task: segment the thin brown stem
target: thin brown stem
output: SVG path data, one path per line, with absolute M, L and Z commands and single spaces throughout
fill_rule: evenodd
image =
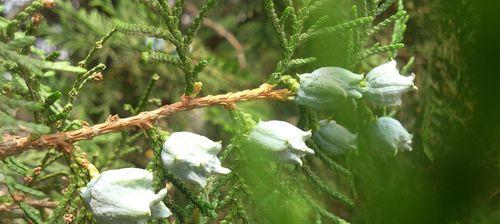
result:
M 84 126 L 83 128 L 76 130 L 46 135 L 41 136 L 35 139 L 30 139 L 30 137 L 12 136 L 7 136 L 0 144 L 0 161 L 12 155 L 19 154 L 31 148 L 41 149 L 51 147 L 61 148 L 61 147 L 78 141 L 90 139 L 103 134 L 113 132 L 134 128 L 149 129 L 156 120 L 178 112 L 197 108 L 217 105 L 221 105 L 232 108 L 236 102 L 260 99 L 264 99 L 285 100 L 292 95 L 291 91 L 284 89 L 273 90 L 273 86 L 266 84 L 262 84 L 259 88 L 232 93 L 212 96 L 212 95 L 194 99 L 187 97 L 180 101 L 172 104 L 166 105 L 154 110 L 141 112 L 137 115 L 125 118 L 120 118 L 116 115 L 110 115 L 105 122 L 91 126 Z
M 220 36 L 226 39 L 231 46 L 235 49 L 240 68 L 245 68 L 247 67 L 247 63 L 243 46 L 233 33 L 230 32 L 230 31 L 220 24 L 209 18 L 204 18 L 203 23 L 203 25 L 213 30 Z M 195 5 L 191 3 L 187 3 L 186 5 L 186 9 L 189 14 L 193 15 L 198 13 L 198 9 Z

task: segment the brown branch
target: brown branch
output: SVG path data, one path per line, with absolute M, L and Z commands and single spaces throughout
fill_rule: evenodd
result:
M 81 129 L 72 131 L 55 133 L 55 134 L 44 135 L 36 139 L 31 139 L 28 137 L 14 136 L 10 136 L 0 143 L 0 161 L 10 156 L 22 153 L 30 148 L 40 149 L 50 147 L 64 148 L 64 146 L 78 141 L 90 139 L 96 136 L 111 132 L 120 131 L 137 127 L 146 129 L 152 126 L 153 122 L 163 117 L 168 116 L 177 112 L 203 107 L 218 105 L 222 105 L 232 108 L 236 102 L 260 99 L 266 99 L 285 100 L 293 94 L 286 89 L 273 90 L 272 86 L 268 84 L 262 84 L 259 88 L 220 95 L 212 96 L 212 95 L 190 100 L 186 100 L 163 106 L 155 110 L 142 112 L 137 115 L 126 118 L 119 118 L 117 115 L 109 116 L 105 122 L 91 126 L 85 126 Z
M 29 198 L 29 199 L 24 200 L 24 202 L 34 207 L 41 208 L 56 208 L 57 206 L 57 202 L 51 201 L 48 199 L 41 199 L 43 200 L 33 199 Z M 17 204 L 13 203 L 3 203 L 1 204 L 0 205 L 0 212 L 6 212 L 17 209 L 20 207 Z
M 18 204 L 12 203 L 1 203 L 0 206 L 0 222 L 5 223 L 13 223 L 12 220 L 6 221 L 8 219 L 24 218 L 27 216 L 26 215 L 23 211 Z M 38 199 L 28 199 L 24 201 L 24 202 L 34 207 L 36 207 L 40 209 L 48 208 L 49 209 L 53 209 L 57 207 L 57 202 L 51 201 L 48 199 L 36 200 Z

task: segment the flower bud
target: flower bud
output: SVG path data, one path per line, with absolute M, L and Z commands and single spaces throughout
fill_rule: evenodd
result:
M 123 168 L 125 169 L 109 170 L 104 172 L 93 178 L 85 187 L 81 189 L 80 193 L 92 211 L 96 222 L 102 224 L 135 224 L 146 223 L 148 219 L 166 218 L 172 214 L 162 201 L 168 191 L 164 189 L 155 194 L 152 188 L 153 175 L 146 170 L 135 168 Z
M 366 77 L 366 87 L 363 93 L 369 101 L 382 106 L 396 106 L 401 105 L 401 95 L 412 90 L 417 90 L 417 88 L 412 81 L 415 79 L 414 73 L 409 76 L 401 76 L 396 66 L 397 62 L 393 60 L 389 62 L 379 66 L 375 68 L 368 73 Z
M 400 122 L 390 117 L 379 117 L 375 123 L 370 126 L 370 133 L 371 141 L 374 146 L 378 146 L 394 151 L 394 153 L 405 150 L 410 151 L 413 149 L 411 147 L 413 135 L 407 132 Z
M 357 134 L 352 134 L 349 130 L 333 121 L 328 121 L 324 120 L 319 122 L 319 129 L 312 135 L 315 141 L 322 150 L 329 152 L 335 155 L 343 154 L 349 151 L 357 149 Z
M 353 73 L 345 69 L 337 67 L 322 67 L 310 73 L 299 75 L 300 83 L 295 100 L 297 104 L 309 106 L 316 109 L 331 109 L 336 105 L 343 102 L 349 98 L 361 98 L 362 94 L 358 91 L 360 82 L 363 78 L 363 76 L 358 74 Z
M 314 154 L 314 151 L 305 145 L 305 141 L 311 137 L 311 131 L 303 131 L 293 125 L 283 121 L 271 120 L 273 121 L 261 121 L 254 127 L 249 136 L 249 141 L 261 147 L 276 153 L 279 160 L 285 162 L 295 162 L 302 166 L 302 162 L 300 158 L 307 154 Z
M 203 136 L 188 132 L 175 132 L 165 141 L 161 155 L 164 167 L 180 178 L 197 183 L 202 187 L 206 187 L 206 178 L 212 174 L 228 174 L 230 170 L 221 166 L 221 162 L 216 155 L 220 152 L 222 147 L 221 142 L 215 142 Z

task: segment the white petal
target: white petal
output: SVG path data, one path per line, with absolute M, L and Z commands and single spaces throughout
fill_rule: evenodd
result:
M 409 91 L 418 89 L 414 85 L 413 80 L 415 79 L 415 75 L 413 74 L 409 76 L 401 76 L 397 70 L 395 60 L 374 68 L 367 76 L 366 81 L 367 81 L 365 90 L 364 88 L 364 93 L 370 101 L 383 106 L 396 106 L 401 104 L 401 95 Z
M 413 73 L 411 76 L 391 75 L 382 75 L 372 80 L 368 81 L 368 87 L 374 88 L 378 87 L 391 86 L 414 86 L 413 79 L 414 81 L 415 76 Z
M 219 142 L 215 142 L 215 143 L 212 147 L 208 147 L 206 148 L 206 152 L 213 155 L 216 155 L 221 151 L 222 147 L 222 143 L 220 140 Z
M 347 83 L 356 83 L 360 82 L 363 78 L 363 76 L 359 74 L 356 74 L 346 69 L 338 67 L 324 67 L 317 69 L 312 73 L 315 75 L 321 75 L 325 76 L 326 79 L 333 79 L 341 81 Z
M 263 131 L 278 139 L 285 141 L 289 139 L 301 138 L 301 139 L 305 137 L 305 136 L 309 136 L 310 138 L 310 132 L 306 132 L 287 122 L 276 120 L 273 120 L 269 121 L 262 121 L 257 124 L 258 128 Z
M 304 165 L 302 163 L 302 161 L 298 155 L 292 152 L 288 151 L 282 151 L 284 152 L 279 152 L 278 157 L 278 159 L 284 162 L 286 162 L 290 163 L 290 162 L 299 164 L 300 166 Z
M 227 174 L 231 172 L 231 170 L 227 168 L 220 166 L 221 167 L 216 167 L 213 171 L 214 173 L 221 174 Z
M 316 153 L 314 151 L 308 147 L 307 146 L 304 141 L 300 140 L 301 141 L 294 140 L 289 142 L 292 149 L 295 150 L 305 153 L 312 154 Z
M 352 133 L 347 129 L 334 121 L 330 121 L 322 120 L 320 123 L 320 127 L 318 131 L 313 134 L 315 142 L 319 145 L 321 149 L 330 152 L 334 154 L 340 154 L 345 153 L 348 151 L 356 149 L 356 144 L 357 135 Z
M 206 177 L 203 175 L 199 174 L 195 172 L 190 172 L 187 178 L 196 183 L 198 183 L 203 189 L 206 186 L 207 182 Z
M 337 98 L 329 97 L 316 97 L 315 95 L 311 95 L 304 92 L 303 90 L 299 89 L 295 98 L 295 102 L 300 105 L 306 105 L 315 109 L 322 110 L 324 110 L 333 109 L 336 105 L 335 101 L 341 101 Z
M 272 151 L 279 151 L 284 150 L 287 148 L 285 140 L 281 137 L 276 135 L 276 134 L 273 129 L 268 129 L 262 125 L 260 121 L 259 124 L 252 130 L 248 137 L 249 141 L 253 142 L 261 147 L 268 149 Z
M 211 140 L 204 136 L 188 132 L 175 132 L 170 135 L 165 142 L 162 148 L 168 151 L 172 154 L 184 154 L 188 152 L 196 152 L 200 151 L 213 152 L 219 153 L 217 152 L 220 151 L 221 143 L 219 142 L 215 142 Z
M 390 75 L 400 75 L 399 71 L 397 69 L 397 62 L 394 60 L 392 60 L 388 62 L 377 67 L 373 69 L 367 74 L 366 79 L 368 81 L 378 78 L 379 76 Z
M 164 188 L 158 192 L 154 197 L 150 204 L 151 216 L 151 218 L 165 218 L 170 216 L 171 214 L 170 210 L 168 209 L 162 201 L 165 197 L 167 194 L 167 190 L 168 189 Z
M 363 95 L 356 89 L 350 89 L 349 91 L 348 89 L 348 94 L 350 97 L 357 98 L 357 99 L 362 98 Z
M 300 130 L 302 131 L 302 140 L 305 141 L 309 139 L 312 135 L 312 131 L 311 130 L 305 131 Z
M 335 79 L 335 77 L 328 74 L 308 74 L 310 73 L 300 76 L 300 85 L 299 89 L 307 93 L 307 95 L 331 96 L 340 96 L 345 97 L 346 93 L 343 86 L 341 81 Z
M 151 218 L 153 219 L 162 218 L 166 218 L 172 215 L 171 211 L 169 210 L 163 202 L 159 202 L 152 206 L 151 207 Z

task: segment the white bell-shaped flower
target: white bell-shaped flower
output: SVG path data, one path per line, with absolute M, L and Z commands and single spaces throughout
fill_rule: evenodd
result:
M 392 60 L 375 68 L 368 73 L 366 77 L 366 88 L 363 89 L 363 93 L 369 101 L 382 106 L 396 106 L 401 105 L 401 97 L 403 94 L 412 90 L 417 90 L 417 88 L 414 84 L 415 75 L 413 73 L 409 76 L 402 76 L 399 72 L 396 66 L 397 65 L 396 61 Z
M 170 135 L 163 145 L 163 149 L 161 155 L 164 167 L 178 177 L 190 181 L 197 183 L 202 187 L 205 187 L 207 182 L 207 177 L 213 174 L 228 174 L 231 170 L 221 166 L 221 163 L 217 156 L 222 147 L 221 142 L 215 142 L 204 136 L 188 132 L 175 132 Z
M 321 149 L 331 153 L 337 155 L 343 154 L 349 151 L 355 150 L 357 147 L 357 134 L 353 134 L 347 129 L 341 125 L 332 120 L 331 121 L 323 120 L 319 122 L 319 129 L 312 135 L 315 141 Z
M 308 73 L 299 75 L 300 83 L 295 100 L 297 104 L 309 106 L 316 109 L 332 109 L 337 105 L 344 103 L 349 98 L 360 98 L 363 96 L 359 91 L 359 84 L 363 78 L 363 76 L 358 74 L 353 73 L 345 69 L 337 67 L 324 67 L 316 70 L 311 73 Z
M 399 121 L 390 117 L 379 117 L 374 124 L 370 125 L 370 133 L 371 141 L 374 146 L 377 146 L 391 150 L 395 153 L 399 151 L 410 151 L 413 149 L 411 147 L 413 135 L 409 133 L 401 124 Z
M 151 173 L 146 170 L 135 168 L 125 168 L 123 169 L 111 170 L 105 171 L 92 179 L 85 187 L 80 190 L 80 193 L 92 211 L 96 222 L 100 224 L 145 224 L 148 220 L 168 217 L 172 214 L 170 211 L 161 200 L 167 195 L 167 190 L 163 189 L 156 194 L 154 192 L 152 186 L 153 177 Z
M 249 141 L 261 147 L 276 153 L 279 160 L 286 162 L 295 162 L 302 165 L 302 162 L 300 158 L 307 154 L 314 154 L 314 151 L 305 144 L 305 141 L 311 137 L 311 131 L 304 131 L 289 123 L 282 121 L 272 120 L 270 121 L 261 121 L 254 127 L 249 136 Z

